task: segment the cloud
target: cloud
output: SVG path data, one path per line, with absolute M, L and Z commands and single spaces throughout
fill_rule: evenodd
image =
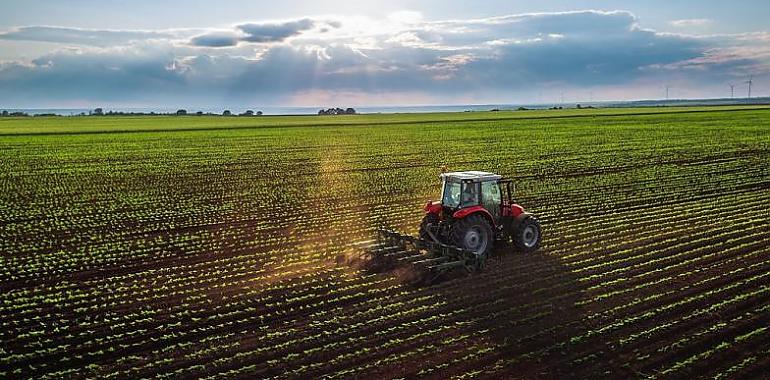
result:
M 194 46 L 207 47 L 227 47 L 236 46 L 242 37 L 234 32 L 212 32 L 194 37 L 190 40 L 190 44 Z
M 193 37 L 188 44 L 193 46 L 204 47 L 228 47 L 237 46 L 240 42 L 265 44 L 282 42 L 289 38 L 298 36 L 304 32 L 315 29 L 322 33 L 328 31 L 332 28 L 339 28 L 342 24 L 337 21 L 319 21 L 308 18 L 281 22 L 248 23 L 237 25 L 230 31 L 215 31 Z
M 623 11 L 578 11 L 547 13 L 536 13 L 502 16 L 479 19 L 443 21 L 427 23 L 421 30 L 432 36 L 433 40 L 439 40 L 451 45 L 465 45 L 505 39 L 517 41 L 525 41 L 540 38 L 549 34 L 567 36 L 576 39 L 589 40 L 614 38 L 617 34 L 626 35 L 631 32 L 638 30 L 636 17 L 629 12 Z
M 87 45 L 104 47 L 127 43 L 134 40 L 159 39 L 170 38 L 173 36 L 167 32 L 149 31 L 126 31 L 85 29 L 45 26 L 26 26 L 9 31 L 0 33 L 0 40 L 32 41 Z
M 674 20 L 670 22 L 670 25 L 677 27 L 698 27 L 707 26 L 713 23 L 713 21 L 709 19 L 701 18 L 696 19 L 684 19 Z
M 171 55 L 149 52 L 133 53 L 126 50 L 115 49 L 107 51 L 81 50 L 64 50 L 38 58 L 27 64 L 15 63 L 0 69 L 0 82 L 3 86 L 0 90 L 0 99 L 6 99 L 10 96 L 22 103 L 31 103 L 41 99 L 57 100 L 63 104 L 78 100 L 93 101 L 125 101 L 127 96 L 133 97 L 150 95 L 157 90 L 159 97 L 167 98 L 169 95 L 184 89 L 185 78 L 183 74 L 169 69 L 173 59 Z
M 447 103 L 473 99 L 477 102 L 534 101 L 532 93 L 574 91 L 589 88 L 599 94 L 603 88 L 615 95 L 624 88 L 630 98 L 642 97 L 668 82 L 679 88 L 705 89 L 751 72 L 757 83 L 770 76 L 770 55 L 767 33 L 703 36 L 662 33 L 641 28 L 637 17 L 627 11 L 579 11 L 569 12 L 522 14 L 479 19 L 426 21 L 417 14 L 403 13 L 377 20 L 358 18 L 302 18 L 288 21 L 243 23 L 224 30 L 154 32 L 171 36 L 126 33 L 120 37 L 105 35 L 112 42 L 91 43 L 94 48 L 57 50 L 33 60 L 0 64 L 0 102 L 7 104 L 52 103 L 74 100 L 85 103 L 121 102 L 135 104 L 163 104 L 183 106 L 233 104 L 281 104 L 287 102 L 329 101 L 336 94 L 364 101 L 390 101 L 404 95 L 405 102 L 416 99 Z
M 298 35 L 302 32 L 314 28 L 315 22 L 308 18 L 303 19 L 279 23 L 252 23 L 239 25 L 236 27 L 246 35 L 241 40 L 249 42 L 262 43 L 283 41 L 287 38 Z

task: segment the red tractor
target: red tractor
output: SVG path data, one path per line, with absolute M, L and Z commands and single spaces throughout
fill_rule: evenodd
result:
M 511 181 L 503 179 L 500 175 L 478 171 L 441 173 L 442 185 L 442 200 L 429 202 L 425 206 L 425 215 L 420 227 L 420 238 L 455 246 L 480 254 L 486 255 L 492 248 L 495 242 L 511 242 L 522 252 L 531 252 L 538 249 L 541 241 L 541 227 L 536 217 L 524 211 L 523 207 L 515 203 L 512 197 Z
M 512 197 L 512 182 L 492 173 L 476 171 L 441 173 L 442 185 L 441 201 L 429 201 L 424 208 L 426 213 L 420 226 L 419 237 L 413 237 L 389 230 L 380 230 L 377 240 L 360 243 L 373 268 L 385 268 L 400 264 L 409 264 L 425 269 L 425 273 L 432 273 L 431 281 L 442 274 L 459 267 L 463 267 L 470 272 L 482 268 L 495 243 L 511 243 L 522 252 L 533 252 L 539 248 L 541 240 L 541 227 L 536 217 L 524 211 L 523 207 L 515 203 Z

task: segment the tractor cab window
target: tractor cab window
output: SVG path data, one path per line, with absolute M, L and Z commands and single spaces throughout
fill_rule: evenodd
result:
M 447 181 L 444 185 L 442 203 L 445 207 L 455 208 L 475 206 L 479 204 L 479 198 L 478 183 L 470 182 L 461 182 Z
M 460 205 L 461 185 L 459 182 L 454 182 L 448 181 L 444 183 L 443 196 L 442 202 L 443 206 L 452 208 L 456 208 Z
M 474 206 L 479 204 L 479 198 L 478 183 L 472 182 L 464 182 L 462 185 L 462 192 L 461 207 L 469 207 Z
M 489 211 L 496 220 L 500 217 L 500 210 L 502 201 L 500 187 L 498 183 L 494 181 L 486 181 L 481 184 L 482 199 L 482 203 L 485 209 Z

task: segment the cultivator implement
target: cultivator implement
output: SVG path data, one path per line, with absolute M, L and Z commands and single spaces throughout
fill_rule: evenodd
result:
M 466 249 L 437 242 L 418 238 L 390 230 L 379 230 L 375 240 L 360 243 L 359 248 L 361 248 L 364 261 L 368 263 L 366 268 L 372 271 L 385 271 L 399 267 L 412 267 L 417 276 L 413 280 L 417 282 L 432 282 L 446 273 L 461 268 L 469 272 L 476 271 L 484 266 L 486 259 L 486 255 L 478 254 Z

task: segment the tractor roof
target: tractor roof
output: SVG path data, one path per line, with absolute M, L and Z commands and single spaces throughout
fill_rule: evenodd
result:
M 492 173 L 480 171 L 463 171 L 461 172 L 450 172 L 442 173 L 441 176 L 443 179 L 456 180 L 460 181 L 465 180 L 470 180 L 475 182 L 492 181 L 500 180 L 503 176 Z

